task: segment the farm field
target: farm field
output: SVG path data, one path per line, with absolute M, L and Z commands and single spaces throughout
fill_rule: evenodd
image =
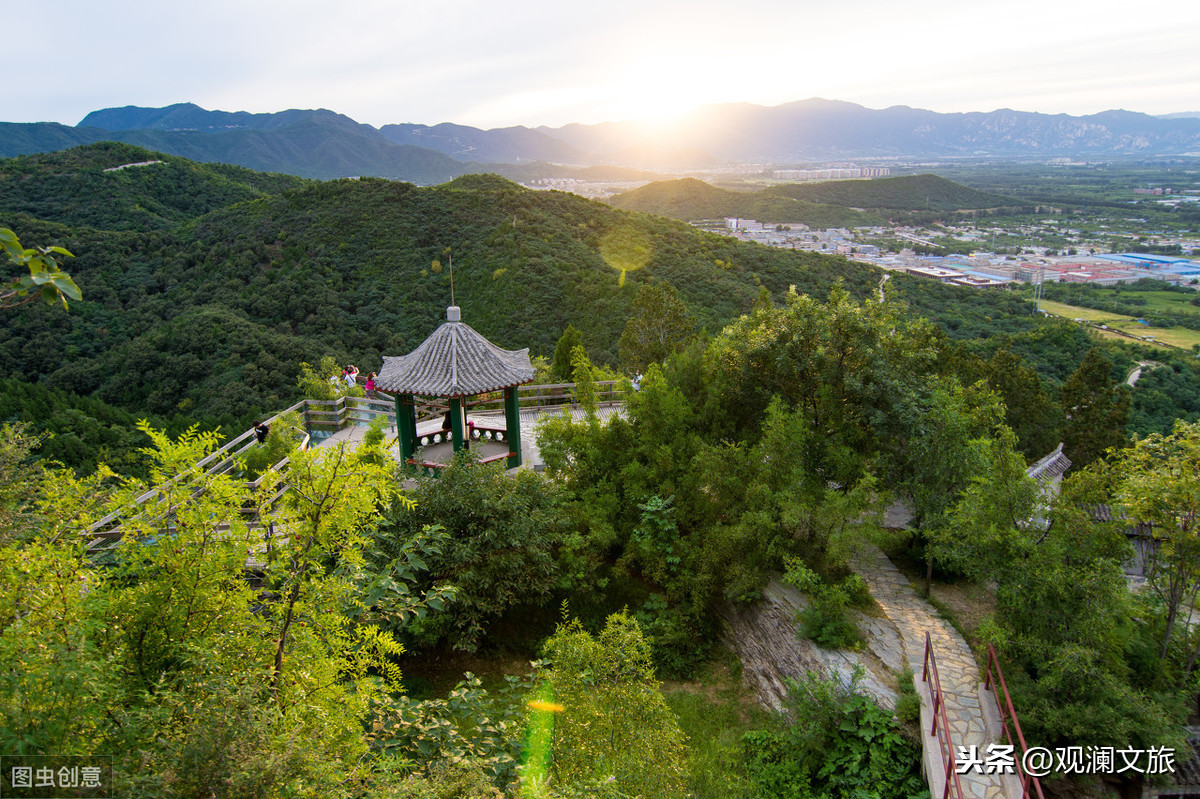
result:
M 1080 320 L 1096 325 L 1104 325 L 1138 339 L 1143 340 L 1147 337 L 1154 337 L 1149 343 L 1185 349 L 1190 349 L 1195 345 L 1200 344 L 1200 332 L 1180 327 L 1164 328 L 1142 325 L 1133 317 L 1046 300 L 1042 300 L 1041 305 L 1042 309 L 1051 314 L 1069 319 Z
M 1200 306 L 1191 304 L 1191 300 L 1195 298 L 1197 294 L 1183 294 L 1176 291 L 1142 291 L 1132 292 L 1127 290 L 1123 291 L 1114 288 L 1096 289 L 1097 298 L 1119 300 L 1127 303 L 1144 298 L 1146 311 L 1164 311 L 1178 313 L 1188 313 L 1200 315 Z

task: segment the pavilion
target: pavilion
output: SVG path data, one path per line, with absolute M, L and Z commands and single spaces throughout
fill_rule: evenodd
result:
M 508 468 L 521 466 L 521 441 L 517 386 L 531 382 L 535 373 L 530 361 L 528 348 L 512 351 L 499 348 L 461 320 L 461 309 L 451 305 L 447 310 L 446 321 L 412 352 L 403 356 L 386 356 L 375 382 L 378 389 L 394 394 L 401 463 L 417 467 L 418 471 L 432 473 L 448 464 L 453 454 L 474 444 L 484 463 L 505 460 Z M 468 422 L 466 412 L 468 398 L 503 390 L 504 427 Z M 446 424 L 435 431 L 419 434 L 417 428 L 417 397 L 446 399 L 449 405 Z M 416 458 L 420 448 L 423 456 Z

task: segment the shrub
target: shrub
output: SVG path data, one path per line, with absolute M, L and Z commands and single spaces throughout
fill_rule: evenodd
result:
M 862 673 L 860 669 L 850 681 L 830 680 L 812 672 L 793 686 L 786 706 L 792 723 L 778 730 L 749 733 L 742 739 L 749 771 L 764 795 L 802 798 L 835 796 L 914 797 L 926 791 L 920 772 L 920 748 L 902 735 L 896 721 L 857 688 Z

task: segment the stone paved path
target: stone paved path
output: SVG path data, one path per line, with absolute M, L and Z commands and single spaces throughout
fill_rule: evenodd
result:
M 877 547 L 869 546 L 859 553 L 852 565 L 867 583 L 874 597 L 900 633 L 909 665 L 915 675 L 914 682 L 922 696 L 927 775 L 934 799 L 941 798 L 941 758 L 938 739 L 929 735 L 932 705 L 921 681 L 926 631 L 930 634 L 938 666 L 947 715 L 955 747 L 976 745 L 982 755 L 995 739 L 988 733 L 980 701 L 981 676 L 969 647 L 953 627 L 939 616 L 929 604 L 920 598 L 909 582 Z M 963 794 L 968 799 L 1001 799 L 1020 796 L 1020 789 L 1015 776 L 963 774 L 960 778 Z M 992 702 L 989 691 L 982 698 Z

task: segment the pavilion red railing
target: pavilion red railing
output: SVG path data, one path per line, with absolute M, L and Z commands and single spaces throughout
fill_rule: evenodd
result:
M 1006 742 L 1013 747 L 1015 764 L 1022 789 L 1022 796 L 1026 799 L 1045 799 L 1038 777 L 1026 773 L 1023 767 L 1024 757 L 1027 747 L 1011 698 L 1009 694 L 994 646 L 989 642 L 985 687 L 991 689 L 996 699 L 1000 712 L 1000 718 Z
M 925 637 L 925 648 L 922 681 L 928 683 L 931 675 L 933 679 L 929 689 L 932 706 L 933 723 L 929 735 L 938 737 L 939 747 L 939 758 L 943 766 L 945 785 L 941 799 L 948 799 L 952 796 L 956 799 L 963 799 L 964 797 L 956 765 L 955 750 L 945 710 L 945 703 L 930 635 L 927 630 Z

